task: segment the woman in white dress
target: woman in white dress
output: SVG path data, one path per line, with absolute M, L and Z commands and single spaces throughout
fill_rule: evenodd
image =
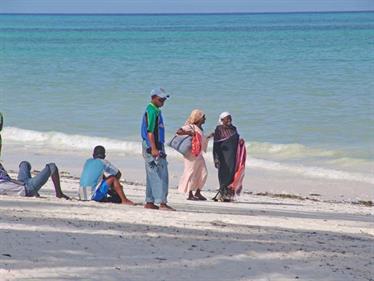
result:
M 200 141 L 200 145 L 201 149 L 193 155 L 192 151 L 187 154 L 184 158 L 184 171 L 182 176 L 179 182 L 178 189 L 181 192 L 187 194 L 187 200 L 207 200 L 201 193 L 202 188 L 205 184 L 208 174 L 207 169 L 203 155 L 203 152 L 207 152 L 206 151 L 209 139 L 214 135 L 205 136 L 202 126 L 205 122 L 206 118 L 204 112 L 200 110 L 196 109 L 191 112 L 190 116 L 183 127 L 178 130 L 176 134 L 183 135 L 187 135 L 194 136 L 195 134 L 199 134 L 198 138 Z

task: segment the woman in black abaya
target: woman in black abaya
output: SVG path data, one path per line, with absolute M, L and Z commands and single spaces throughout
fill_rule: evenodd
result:
M 237 152 L 239 139 L 239 135 L 235 126 L 232 125 L 232 118 L 229 112 L 223 112 L 219 118 L 219 124 L 215 130 L 214 137 L 213 154 L 215 166 L 218 170 L 219 186 L 220 184 L 219 190 L 217 194 L 212 200 L 219 201 L 231 201 L 234 196 L 234 192 L 229 186 L 233 181 L 235 173 L 236 159 Z

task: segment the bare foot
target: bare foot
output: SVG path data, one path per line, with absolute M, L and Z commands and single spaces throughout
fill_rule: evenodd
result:
M 132 201 L 128 199 L 125 199 L 125 201 L 121 202 L 121 204 L 130 205 L 132 206 L 136 204 Z
M 62 193 L 61 194 L 57 194 L 56 197 L 59 198 L 63 198 L 67 200 L 71 200 L 71 198 L 66 195 Z

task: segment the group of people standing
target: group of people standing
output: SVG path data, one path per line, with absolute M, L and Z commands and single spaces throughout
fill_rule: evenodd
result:
M 181 135 L 188 135 L 196 139 L 199 147 L 197 151 L 193 149 L 184 156 L 184 171 L 179 182 L 178 189 L 181 192 L 187 194 L 187 200 L 208 200 L 202 195 L 201 191 L 206 182 L 208 173 L 203 154 L 207 149 L 209 139 L 214 138 L 213 150 L 213 154 L 215 166 L 218 169 L 219 189 L 213 200 L 218 201 L 230 201 L 241 192 L 245 168 L 246 150 L 244 140 L 240 138 L 236 128 L 232 123 L 232 117 L 230 113 L 224 112 L 219 116 L 218 125 L 213 133 L 205 135 L 203 128 L 206 118 L 205 112 L 195 108 L 191 113 L 184 126 L 177 130 L 176 134 Z M 146 170 L 146 198 L 145 208 L 156 209 L 175 210 L 167 204 L 168 184 L 168 172 L 165 149 L 165 128 L 161 111 L 160 109 L 169 97 L 163 88 L 158 88 L 151 91 L 151 101 L 147 107 L 143 117 L 141 134 L 143 140 L 142 144 Z
M 217 193 L 213 200 L 218 201 L 230 201 L 241 192 L 245 166 L 246 154 L 244 140 L 240 138 L 236 128 L 232 123 L 232 115 L 226 111 L 219 116 L 218 124 L 214 132 L 208 135 L 204 133 L 203 126 L 206 120 L 206 114 L 201 110 L 195 108 L 191 113 L 184 125 L 176 131 L 176 135 L 189 135 L 193 140 L 192 150 L 184 155 L 184 170 L 179 182 L 178 190 L 186 194 L 187 200 L 207 200 L 201 192 L 206 182 L 208 173 L 203 153 L 207 151 L 209 140 L 213 137 L 213 157 L 215 166 L 218 170 L 219 188 Z M 167 156 L 165 152 L 165 128 L 161 108 L 169 96 L 163 88 L 156 88 L 151 91 L 151 101 L 147 106 L 142 119 L 141 129 L 142 145 L 142 153 L 145 163 L 146 179 L 145 202 L 144 208 L 171 211 L 176 210 L 169 205 L 167 200 L 169 184 Z M 99 145 L 94 148 L 92 157 L 85 162 L 81 175 L 78 195 L 80 200 L 93 200 L 101 202 L 107 201 L 131 205 L 135 203 L 127 198 L 120 183 L 121 171 L 106 159 L 106 152 L 103 146 Z M 31 177 L 31 164 L 23 160 L 20 165 L 20 172 L 17 180 L 11 179 L 2 165 L 0 163 L 0 194 L 17 194 L 27 196 L 38 196 L 38 191 L 46 182 L 50 176 L 55 186 L 56 197 L 69 199 L 61 190 L 58 169 L 54 163 L 50 163 L 35 177 Z M 2 115 L 1 118 L 0 131 L 2 127 Z

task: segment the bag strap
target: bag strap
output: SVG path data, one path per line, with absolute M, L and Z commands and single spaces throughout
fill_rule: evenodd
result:
M 189 127 L 192 129 L 193 133 L 196 133 L 196 131 L 193 125 L 189 124 Z

